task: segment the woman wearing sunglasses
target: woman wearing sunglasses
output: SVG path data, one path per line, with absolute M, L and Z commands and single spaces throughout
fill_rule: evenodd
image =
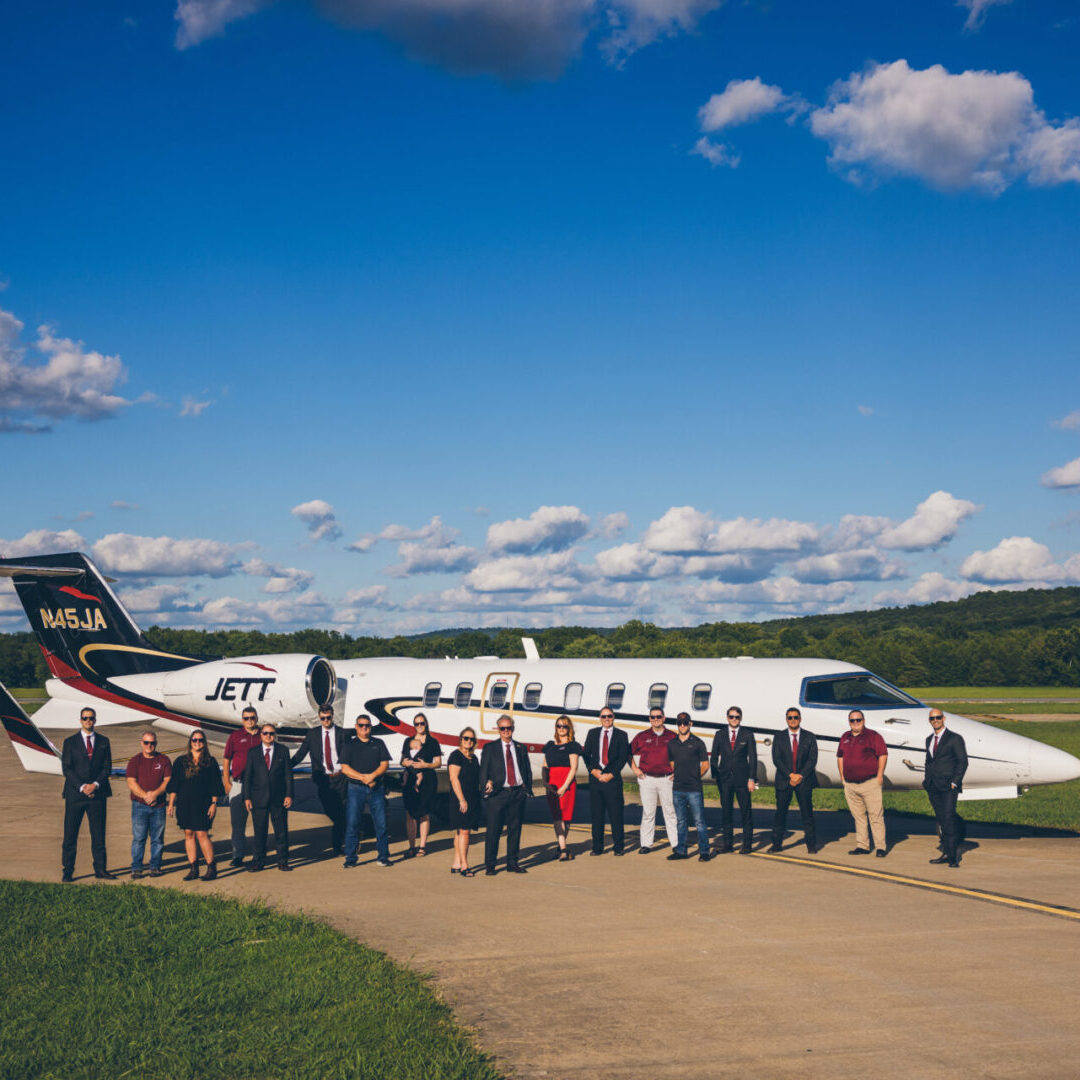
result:
M 479 787 L 479 762 L 476 752 L 477 737 L 474 729 L 467 727 L 460 732 L 459 747 L 450 754 L 448 761 L 448 770 L 451 792 L 447 817 L 450 827 L 454 832 L 454 862 L 450 873 L 458 873 L 463 877 L 472 878 L 475 872 L 468 867 L 468 856 L 471 830 L 478 828 L 481 798 Z
M 577 786 L 576 779 L 578 764 L 583 753 L 581 746 L 575 741 L 573 724 L 568 716 L 562 715 L 556 719 L 554 738 L 545 745 L 543 775 L 549 808 L 559 849 L 558 861 L 569 861 L 574 857 L 567 849 L 567 839 L 569 824 L 573 817 Z
M 400 761 L 404 769 L 403 794 L 406 816 L 406 828 L 409 845 L 407 856 L 425 855 L 430 826 L 430 819 L 437 793 L 437 780 L 435 771 L 442 765 L 441 746 L 430 733 L 427 718 L 422 712 L 413 718 L 414 734 L 405 738 Z M 416 842 L 419 831 L 419 848 Z
M 187 752 L 177 757 L 172 766 L 172 774 L 166 790 L 168 797 L 167 815 L 176 817 L 177 823 L 184 832 L 186 852 L 190 869 L 183 881 L 199 879 L 198 862 L 200 849 L 207 865 L 204 880 L 213 880 L 217 874 L 212 842 L 209 833 L 217 806 L 216 800 L 225 798 L 225 793 L 220 766 L 209 753 L 205 733 L 200 729 L 195 729 L 189 736 Z

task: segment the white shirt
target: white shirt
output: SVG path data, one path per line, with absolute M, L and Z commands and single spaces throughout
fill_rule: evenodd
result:
M 728 735 L 729 747 L 737 737 L 737 733 L 739 729 L 738 725 L 729 725 L 729 730 Z
M 943 725 L 939 732 L 932 730 L 931 739 L 927 751 L 927 756 L 933 758 L 935 751 L 934 738 L 940 739 L 946 733 L 946 729 L 943 723 Z
M 516 743 L 512 740 L 508 743 L 504 743 L 500 738 L 500 751 L 505 772 L 507 746 L 511 748 L 511 752 L 513 756 L 514 770 L 516 781 L 516 785 L 510 785 L 508 775 L 504 781 L 504 787 L 509 788 L 516 786 L 521 786 L 523 782 L 520 763 L 516 751 Z

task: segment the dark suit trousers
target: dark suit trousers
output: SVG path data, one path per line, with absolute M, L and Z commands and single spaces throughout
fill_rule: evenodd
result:
M 83 798 L 65 800 L 64 830 L 62 848 L 62 871 L 67 874 L 73 874 L 77 849 L 78 836 L 84 814 L 88 818 L 94 872 L 101 872 L 107 870 L 107 862 L 105 842 L 107 801 L 99 795 L 91 799 Z
M 798 803 L 806 842 L 810 846 L 816 846 L 816 831 L 812 805 L 813 788 L 800 784 L 794 788 L 777 789 L 775 793 L 776 799 L 776 811 L 774 819 L 772 839 L 775 845 L 780 845 L 786 828 L 787 813 L 793 792 Z
M 742 844 L 745 849 L 751 847 L 753 840 L 752 805 L 751 794 L 747 787 L 747 781 L 737 782 L 730 780 L 722 780 L 717 783 L 721 802 L 723 845 L 729 849 L 733 843 L 733 817 L 734 803 L 737 798 L 740 811 L 743 836 Z
M 246 846 L 245 835 L 248 819 L 248 813 L 242 793 L 237 794 L 235 790 L 240 781 L 233 780 L 233 797 L 230 801 L 231 834 L 232 854 L 233 859 L 244 859 Z
M 332 847 L 335 853 L 340 853 L 343 848 L 345 821 L 345 782 L 342 777 L 330 778 L 324 773 L 313 773 L 313 779 L 323 811 L 331 819 L 331 831 Z
M 958 842 L 962 839 L 962 826 L 956 810 L 958 793 L 954 788 L 941 791 L 930 787 L 927 791 L 940 830 L 943 852 L 951 861 L 956 859 Z
M 592 833 L 592 850 L 598 853 L 603 851 L 604 843 L 604 823 L 605 813 L 609 818 L 614 852 L 624 851 L 624 796 L 621 776 L 616 775 L 606 782 L 601 782 L 594 777 L 590 777 L 589 786 Z
M 508 868 L 518 865 L 520 836 L 526 800 L 526 793 L 523 784 L 514 788 L 498 790 L 484 800 L 486 816 L 485 855 L 485 869 L 494 869 L 498 854 L 499 841 L 504 824 L 506 829 L 506 860 Z
M 257 866 L 265 862 L 269 822 L 271 818 L 274 824 L 276 856 L 279 863 L 287 862 L 289 850 L 288 831 L 288 812 L 282 804 L 277 803 L 262 807 L 253 805 L 251 812 L 254 836 L 254 861 Z

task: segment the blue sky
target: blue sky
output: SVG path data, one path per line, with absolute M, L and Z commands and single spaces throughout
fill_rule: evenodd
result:
M 1080 273 L 1080 99 L 1075 74 L 1080 24 L 1073 4 L 1024 0 L 720 3 L 713 0 L 222 0 L 86 5 L 45 1 L 3 14 L 0 83 L 7 151 L 0 179 L 0 433 L 3 554 L 81 548 L 114 574 L 140 622 L 200 626 L 325 626 L 381 634 L 454 625 L 614 624 L 639 615 L 669 625 L 954 598 L 978 589 L 1080 583 L 1080 395 L 1076 331 Z M 0 592 L 0 629 L 25 625 L 11 592 Z

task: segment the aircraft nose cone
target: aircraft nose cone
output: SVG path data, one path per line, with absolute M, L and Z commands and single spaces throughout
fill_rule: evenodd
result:
M 1030 765 L 1032 782 L 1038 784 L 1064 782 L 1080 778 L 1080 759 L 1060 749 L 1044 745 L 1032 747 Z

